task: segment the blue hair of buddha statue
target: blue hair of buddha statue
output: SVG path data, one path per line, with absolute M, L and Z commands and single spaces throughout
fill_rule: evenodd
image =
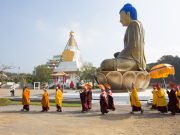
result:
M 122 11 L 123 11 L 127 14 L 129 12 L 130 12 L 130 16 L 132 20 L 137 20 L 137 12 L 135 8 L 136 7 L 134 7 L 130 4 L 128 3 L 124 5 L 122 9 L 121 9 L 119 13 Z

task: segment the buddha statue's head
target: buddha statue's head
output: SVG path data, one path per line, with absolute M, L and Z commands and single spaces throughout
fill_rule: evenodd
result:
M 137 12 L 135 8 L 136 7 L 134 7 L 130 4 L 128 3 L 124 5 L 122 9 L 121 9 L 119 13 L 120 15 L 120 22 L 121 22 L 123 26 L 128 26 L 132 20 L 137 20 Z

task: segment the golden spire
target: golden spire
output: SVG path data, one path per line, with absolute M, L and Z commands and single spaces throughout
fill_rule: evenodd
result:
M 69 44 L 69 46 L 74 46 L 75 45 L 74 32 L 72 30 L 70 33 Z

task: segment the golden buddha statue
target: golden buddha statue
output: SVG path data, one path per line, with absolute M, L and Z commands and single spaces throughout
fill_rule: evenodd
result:
M 127 27 L 127 29 L 124 38 L 124 49 L 120 52 L 115 53 L 114 56 L 116 58 L 111 59 L 107 59 L 102 62 L 101 65 L 101 70 L 104 71 L 144 71 L 146 68 L 146 62 L 144 52 L 144 31 L 142 25 L 137 19 L 137 13 L 135 8 L 130 4 L 125 4 L 123 8 L 121 9 L 119 13 L 120 15 L 120 22 L 121 22 L 123 26 Z
M 132 83 L 133 83 L 137 86 L 138 90 L 144 90 L 149 84 L 150 78 L 149 74 L 146 70 L 146 62 L 144 52 L 144 30 L 142 25 L 137 19 L 137 12 L 135 8 L 130 4 L 128 3 L 123 6 L 119 13 L 120 15 L 120 21 L 123 26 L 127 27 L 124 38 L 124 49 L 120 52 L 115 53 L 114 56 L 116 58 L 109 59 L 105 59 L 101 64 L 101 71 L 96 74 L 95 78 L 97 82 L 103 84 L 107 83 L 111 85 L 112 87 L 113 92 L 122 92 L 126 91 L 126 89 L 131 87 Z

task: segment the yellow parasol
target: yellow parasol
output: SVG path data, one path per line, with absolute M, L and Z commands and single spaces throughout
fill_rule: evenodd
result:
M 159 64 L 154 66 L 153 66 L 150 71 L 150 74 L 151 78 L 155 79 L 162 78 L 164 82 L 165 88 L 167 89 L 166 85 L 164 77 L 165 78 L 166 78 L 170 75 L 174 75 L 175 73 L 175 71 L 174 66 L 173 66 L 169 64 Z
M 150 71 L 150 74 L 151 78 L 155 79 L 162 78 L 166 78 L 170 75 L 174 75 L 175 73 L 175 71 L 174 66 L 173 66 L 169 64 L 159 64 L 154 66 L 153 66 Z

